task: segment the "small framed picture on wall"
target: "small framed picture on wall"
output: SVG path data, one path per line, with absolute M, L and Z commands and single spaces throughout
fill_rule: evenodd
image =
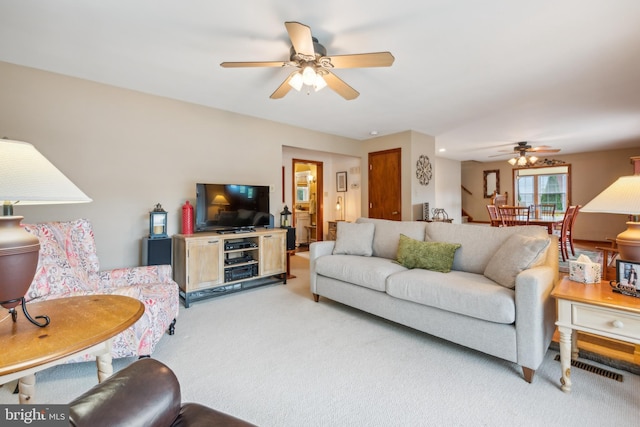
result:
M 346 192 L 347 190 L 347 173 L 348 172 L 345 171 L 341 172 L 337 172 L 336 175 L 336 191 L 339 192 Z

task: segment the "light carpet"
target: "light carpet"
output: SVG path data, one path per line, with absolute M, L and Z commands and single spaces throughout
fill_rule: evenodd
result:
M 262 426 L 598 426 L 637 426 L 640 397 L 640 377 L 622 370 L 624 381 L 619 382 L 576 368 L 572 369 L 573 393 L 565 394 L 559 388 L 560 364 L 553 360 L 558 352 L 549 350 L 531 385 L 525 382 L 519 366 L 380 319 L 323 298 L 317 303 L 313 302 L 308 285 L 308 260 L 294 255 L 291 272 L 297 276 L 285 285 L 274 285 L 194 303 L 189 309 L 181 309 L 174 336 L 166 336 L 161 340 L 153 357 L 165 363 L 175 371 L 181 383 L 183 400 L 199 402 Z M 36 401 L 43 403 L 66 403 L 96 383 L 96 369 L 92 362 L 52 368 L 37 374 Z M 16 403 L 18 396 L 11 394 L 15 382 L 0 388 L 0 403 Z M 120 369 L 134 360 L 130 359 L 114 360 L 114 370 Z

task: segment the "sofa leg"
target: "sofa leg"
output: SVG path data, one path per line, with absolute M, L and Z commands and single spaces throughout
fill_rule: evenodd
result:
M 314 293 L 313 296 L 313 298 L 315 302 L 319 302 L 319 295 Z
M 174 335 L 175 331 L 175 326 L 177 319 L 174 318 L 170 325 L 169 324 L 168 333 L 170 335 Z
M 532 383 L 535 372 L 535 370 L 526 367 L 522 367 L 524 378 L 528 383 Z

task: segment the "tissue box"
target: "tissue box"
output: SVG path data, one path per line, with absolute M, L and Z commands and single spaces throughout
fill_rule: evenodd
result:
M 590 284 L 595 283 L 599 283 L 601 280 L 601 265 L 598 263 L 592 263 L 576 261 L 569 261 L 569 276 L 570 280 L 582 283 Z

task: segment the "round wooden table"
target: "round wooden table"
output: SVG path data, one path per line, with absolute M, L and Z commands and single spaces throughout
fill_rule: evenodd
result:
M 111 353 L 111 342 L 112 338 L 136 322 L 144 312 L 144 306 L 140 301 L 130 297 L 115 295 L 90 295 L 56 299 L 26 304 L 32 317 L 43 315 L 49 316 L 51 322 L 45 327 L 38 327 L 27 320 L 22 313 L 18 313 L 17 321 L 13 322 L 9 313 L 0 323 L 0 385 L 19 378 L 19 403 L 30 403 L 35 391 L 35 373 L 55 365 L 61 364 L 79 355 L 90 354 L 97 356 L 98 381 L 102 381 L 113 373 Z

